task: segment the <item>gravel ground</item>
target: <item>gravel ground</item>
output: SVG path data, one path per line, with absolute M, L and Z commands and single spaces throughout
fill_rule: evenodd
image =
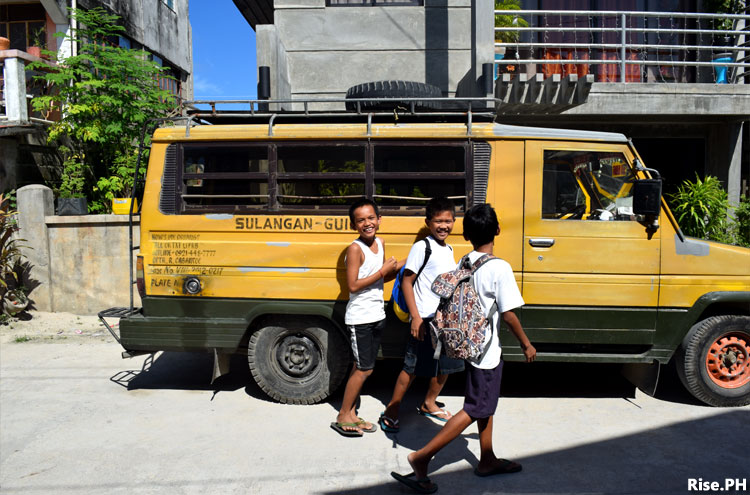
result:
M 0 325 L 0 343 L 16 343 L 20 344 L 31 341 L 39 343 L 46 342 L 51 343 L 83 341 L 88 343 L 97 342 L 113 342 L 114 340 L 105 327 L 99 320 L 97 316 L 89 315 L 77 315 L 69 313 L 57 312 L 25 311 L 10 319 L 4 324 Z

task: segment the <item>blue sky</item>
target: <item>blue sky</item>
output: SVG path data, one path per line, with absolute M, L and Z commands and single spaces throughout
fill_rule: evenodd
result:
M 189 14 L 192 27 L 194 99 L 254 99 L 257 94 L 257 78 L 255 33 L 231 0 L 192 0 L 189 4 Z

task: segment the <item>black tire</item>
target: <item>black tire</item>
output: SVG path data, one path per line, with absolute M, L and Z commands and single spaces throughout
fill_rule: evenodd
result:
M 342 333 L 330 325 L 321 321 L 304 322 L 303 317 L 299 319 L 288 319 L 278 320 L 254 332 L 249 339 L 248 348 L 248 361 L 250 370 L 254 379 L 261 389 L 271 398 L 281 403 L 294 404 L 312 404 L 323 400 L 339 387 L 347 373 L 351 358 L 349 346 Z
M 706 318 L 693 326 L 686 336 L 677 352 L 675 361 L 680 379 L 687 390 L 699 400 L 709 405 L 721 407 L 741 406 L 750 404 L 750 316 L 724 315 Z
M 349 88 L 346 94 L 346 99 L 357 99 L 364 98 L 371 99 L 394 98 L 438 98 L 443 96 L 439 87 L 425 83 L 395 80 L 393 81 L 379 81 L 363 83 Z M 347 111 L 357 111 L 358 107 L 362 112 L 375 111 L 388 111 L 399 108 L 411 112 L 413 102 L 415 111 L 434 110 L 440 108 L 440 102 L 430 101 L 401 102 L 397 101 L 368 101 L 364 102 L 346 102 Z

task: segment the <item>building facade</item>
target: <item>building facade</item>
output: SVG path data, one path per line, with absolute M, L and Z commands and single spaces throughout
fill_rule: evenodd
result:
M 423 82 L 437 86 L 444 96 L 484 96 L 483 64 L 494 64 L 494 91 L 498 122 L 622 132 L 633 138 L 647 165 L 663 171 L 666 192 L 671 192 L 682 180 L 710 174 L 719 177 L 727 188 L 731 202 L 737 203 L 741 194 L 750 195 L 750 159 L 748 129 L 750 114 L 750 66 L 746 48 L 749 17 L 743 2 L 734 2 L 735 13 L 712 17 L 709 3 L 698 0 L 522 0 L 520 12 L 495 12 L 493 2 L 481 0 L 233 0 L 257 33 L 257 65 L 270 67 L 270 98 L 343 97 L 349 87 L 369 81 L 402 80 Z M 508 27 L 496 29 L 493 22 L 498 14 L 506 17 Z
M 43 0 L 32 1 L 0 0 L 0 36 L 9 40 L 8 50 L 0 50 L 0 59 L 3 63 L 2 95 L 0 113 L 0 191 L 6 191 L 26 184 L 43 182 L 49 179 L 49 171 L 60 166 L 54 148 L 47 145 L 45 129 L 55 115 L 41 115 L 32 111 L 29 104 L 30 98 L 46 90 L 33 80 L 35 73 L 26 69 L 28 63 L 40 60 L 40 48 L 56 51 L 59 60 L 77 52 L 75 45 L 54 33 L 68 33 L 77 26 L 69 15 L 69 7 L 86 9 L 101 7 L 121 17 L 121 22 L 127 31 L 115 41 L 119 46 L 135 49 L 145 49 L 158 64 L 164 66 L 175 80 L 163 78 L 160 82 L 163 89 L 168 89 L 182 99 L 192 99 L 192 37 L 188 14 L 188 0 L 160 0 L 147 2 L 142 0 Z

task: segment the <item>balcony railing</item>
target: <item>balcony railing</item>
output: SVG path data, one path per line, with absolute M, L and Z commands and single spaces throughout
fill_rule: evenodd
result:
M 495 10 L 495 16 L 509 16 L 511 27 L 495 27 L 496 67 L 499 72 L 512 72 L 541 73 L 548 77 L 554 74 L 585 76 L 593 73 L 596 82 L 637 82 L 725 83 L 750 84 L 750 14 L 712 14 L 668 12 L 542 10 Z

